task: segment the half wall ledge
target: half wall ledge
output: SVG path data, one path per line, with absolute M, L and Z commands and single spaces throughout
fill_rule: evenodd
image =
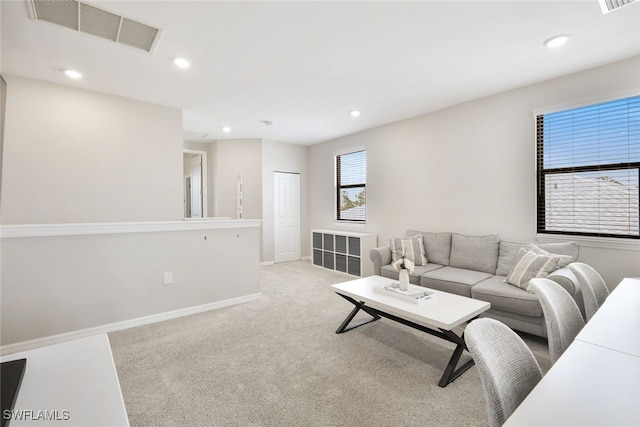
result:
M 205 218 L 196 220 L 136 222 L 90 223 L 48 224 L 28 224 L 6 225 L 0 226 L 0 239 L 35 237 L 70 236 L 85 235 L 115 234 L 180 231 L 249 228 L 259 228 L 262 221 L 257 219 L 228 219 Z
M 140 323 L 157 321 L 256 299 L 260 294 L 259 254 L 261 220 L 232 220 L 209 219 L 194 221 L 88 224 L 14 225 L 1 227 L 0 306 L 0 348 L 3 352 L 36 344 L 42 344 L 95 332 L 107 332 L 115 328 L 131 327 Z

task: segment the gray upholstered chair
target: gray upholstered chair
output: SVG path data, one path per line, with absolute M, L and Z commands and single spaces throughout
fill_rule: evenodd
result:
M 464 331 L 465 341 L 479 371 L 483 387 L 489 421 L 489 426 L 501 426 L 532 390 L 542 377 L 542 372 L 533 354 L 526 344 L 517 334 L 504 324 L 496 320 L 488 318 L 481 318 L 471 322 Z
M 577 279 L 580 286 L 583 297 L 586 321 L 590 320 L 597 310 L 605 301 L 609 294 L 606 284 L 601 276 L 594 268 L 587 264 L 579 262 L 575 262 L 568 265 L 569 269 L 573 272 Z
M 535 278 L 530 280 L 528 290 L 536 295 L 540 302 L 544 316 L 548 340 L 550 357 L 553 362 L 557 361 L 560 356 L 573 341 L 585 324 L 581 313 L 576 303 L 568 292 L 563 288 L 552 280 L 544 278 Z

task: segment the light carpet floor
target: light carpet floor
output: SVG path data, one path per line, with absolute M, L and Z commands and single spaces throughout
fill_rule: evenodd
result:
M 131 426 L 486 426 L 487 422 L 482 386 L 475 366 L 445 388 L 437 385 L 454 345 L 384 318 L 341 335 L 334 332 L 353 306 L 333 292 L 329 285 L 351 279 L 351 277 L 314 267 L 307 260 L 261 267 L 261 300 L 112 333 L 109 337 Z M 522 333 L 546 373 L 550 365 L 546 340 Z M 460 362 L 469 359 L 466 351 Z

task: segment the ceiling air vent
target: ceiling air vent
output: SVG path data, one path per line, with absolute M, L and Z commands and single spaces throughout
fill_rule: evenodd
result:
M 35 19 L 46 21 L 79 31 L 110 40 L 114 42 L 124 44 L 150 52 L 154 49 L 161 36 L 163 31 L 157 28 L 144 24 L 80 1 L 70 0 L 62 1 L 40 0 L 31 0 Z
M 629 4 L 635 3 L 638 0 L 598 0 L 602 9 L 602 12 L 605 14 L 621 8 Z

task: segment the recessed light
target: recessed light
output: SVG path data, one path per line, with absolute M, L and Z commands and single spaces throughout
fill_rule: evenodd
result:
M 231 132 L 231 128 L 228 126 L 224 126 L 223 128 L 222 126 L 222 131 L 226 133 L 227 133 Z
M 550 48 L 555 48 L 559 47 L 563 45 L 568 41 L 571 36 L 568 34 L 560 34 L 552 37 L 551 37 L 543 42 L 544 45 Z
M 361 111 L 356 110 L 352 110 L 350 113 L 351 116 L 354 117 L 359 117 L 361 113 L 359 112 Z
M 78 79 L 82 77 L 82 74 L 79 72 L 75 70 L 67 69 L 68 70 L 64 70 L 65 75 L 67 75 L 67 77 L 74 79 Z
M 173 59 L 174 64 L 180 68 L 181 68 L 185 69 L 190 67 L 191 63 L 189 60 L 181 57 L 178 57 Z

